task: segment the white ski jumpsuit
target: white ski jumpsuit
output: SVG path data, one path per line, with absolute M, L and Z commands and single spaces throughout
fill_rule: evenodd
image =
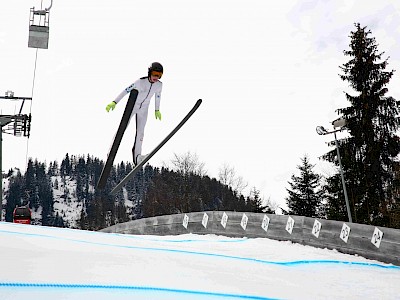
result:
M 113 102 L 117 103 L 125 96 L 129 93 L 134 89 L 138 91 L 138 95 L 136 100 L 134 106 L 131 117 L 136 113 L 136 132 L 134 145 L 132 149 L 133 160 L 136 165 L 137 156 L 141 154 L 142 150 L 142 144 L 144 136 L 144 131 L 147 120 L 149 104 L 151 99 L 154 94 L 155 96 L 155 109 L 156 111 L 160 109 L 160 104 L 162 88 L 162 82 L 158 81 L 153 83 L 149 81 L 149 77 L 142 77 L 129 86 L 120 93 Z

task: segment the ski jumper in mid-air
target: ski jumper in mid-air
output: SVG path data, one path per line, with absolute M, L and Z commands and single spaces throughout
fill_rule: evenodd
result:
M 161 120 L 160 104 L 162 88 L 162 82 L 158 80 L 162 77 L 163 71 L 163 67 L 159 62 L 154 62 L 148 69 L 148 75 L 137 80 L 125 89 L 117 96 L 115 100 L 108 104 L 106 107 L 107 112 L 114 110 L 117 103 L 134 89 L 138 91 L 138 93 L 131 116 L 136 115 L 136 132 L 134 145 L 132 149 L 133 161 L 135 165 L 139 164 L 145 156 L 142 153 L 142 144 L 144 136 L 144 132 L 147 119 L 149 106 L 151 98 L 155 95 L 155 118 Z

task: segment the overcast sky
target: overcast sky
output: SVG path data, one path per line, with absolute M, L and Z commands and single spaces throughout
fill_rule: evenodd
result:
M 164 66 L 163 91 L 161 103 L 162 121 L 155 120 L 152 102 L 146 127 L 143 151 L 148 152 L 162 140 L 200 97 L 204 102 L 193 117 L 150 162 L 155 167 L 171 160 L 174 154 L 195 153 L 204 164 L 209 176 L 217 177 L 219 169 L 225 164 L 235 168 L 237 175 L 261 191 L 263 198 L 283 204 L 291 174 L 296 173 L 302 157 L 307 154 L 319 173 L 326 175 L 332 172 L 330 165 L 317 159 L 331 149 L 325 144 L 333 137 L 316 135 L 315 127 L 321 124 L 331 129 L 331 121 L 337 118 L 336 109 L 348 106 L 343 91 L 352 92 L 347 84 L 339 79 L 340 66 L 350 58 L 343 56 L 343 50 L 349 50 L 349 37 L 356 21 L 369 28 L 386 57 L 390 56 L 388 69 L 400 70 L 400 2 L 396 0 L 304 0 L 294 1 L 237 0 L 109 1 L 62 1 L 54 0 L 50 13 L 50 28 L 49 49 L 38 51 L 36 78 L 33 85 L 33 78 L 36 50 L 28 47 L 29 9 L 34 6 L 39 10 L 41 1 L 8 1 L 0 11 L 0 94 L 12 89 L 16 96 L 33 96 L 33 102 L 25 104 L 23 113 L 32 112 L 32 129 L 30 139 L 3 134 L 3 172 L 15 166 L 25 171 L 27 157 L 32 157 L 44 162 L 61 161 L 65 155 L 92 155 L 105 160 L 126 103 L 127 97 L 118 104 L 116 110 L 111 113 L 105 112 L 105 106 L 136 79 L 147 74 L 147 68 L 152 61 L 160 61 Z M 126 132 L 115 162 L 130 160 L 135 129 L 133 121 Z M 0 100 L 1 115 L 18 113 L 21 102 Z M 400 100 L 399 73 L 395 74 L 388 87 L 390 96 Z M 42 1 L 42 7 L 48 7 L 51 1 Z

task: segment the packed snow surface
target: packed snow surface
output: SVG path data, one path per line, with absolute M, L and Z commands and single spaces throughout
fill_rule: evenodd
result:
M 400 267 L 328 250 L 262 238 L 252 239 L 208 235 L 146 236 L 123 235 L 26 225 L 0 222 L 1 271 L 0 276 L 0 299 L 157 299 L 326 299 L 398 299 L 400 292 Z

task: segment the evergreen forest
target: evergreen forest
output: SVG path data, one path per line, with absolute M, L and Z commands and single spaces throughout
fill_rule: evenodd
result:
M 184 171 L 171 169 L 166 167 L 156 168 L 148 164 L 131 179 L 116 196 L 110 196 L 110 190 L 132 170 L 132 164 L 122 162 L 113 167 L 105 189 L 101 191 L 96 191 L 95 187 L 104 165 L 102 160 L 89 156 L 77 156 L 66 154 L 61 163 L 54 161 L 47 165 L 39 161 L 30 159 L 25 174 L 11 169 L 7 175 L 9 179 L 9 186 L 5 196 L 7 203 L 5 209 L 5 220 L 9 222 L 13 221 L 13 211 L 16 206 L 29 205 L 33 213 L 33 224 L 51 226 L 68 227 L 91 230 L 96 230 L 121 222 L 160 215 L 215 210 L 222 210 L 256 212 L 272 212 L 268 207 L 264 206 L 258 190 L 254 188 L 247 197 L 236 191 L 231 187 L 214 178 L 200 174 L 194 170 Z

